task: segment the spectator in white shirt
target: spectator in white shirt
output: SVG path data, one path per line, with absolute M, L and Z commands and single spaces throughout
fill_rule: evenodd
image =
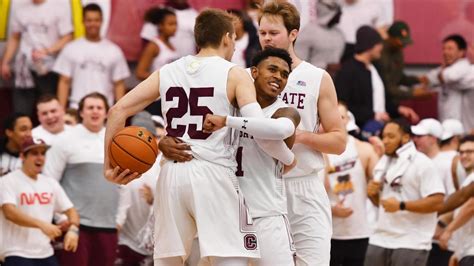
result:
M 471 197 L 458 209 L 455 212 L 454 220 L 446 227 L 446 229 L 440 238 L 440 246 L 444 248 L 448 247 L 448 241 L 453 237 L 456 248 L 455 249 L 455 255 L 451 258 L 453 263 L 449 265 L 470 266 L 474 264 L 474 198 Z M 462 164 L 468 174 L 468 176 L 463 184 L 463 188 L 473 184 L 474 180 L 474 135 L 469 135 L 462 139 L 459 150 Z
M 374 265 L 387 266 L 425 265 L 428 257 L 428 252 L 431 248 L 431 241 L 437 221 L 436 212 L 442 208 L 445 190 L 440 177 L 432 161 L 425 155 L 417 151 L 410 139 L 411 131 L 407 122 L 403 120 L 392 120 L 385 125 L 382 133 L 382 137 L 385 149 L 385 154 L 376 165 L 374 171 L 374 180 L 368 184 L 368 195 L 375 204 L 380 205 L 378 220 L 373 234 L 369 239 L 369 243 L 364 264 L 368 266 Z
M 444 120 L 450 118 L 461 120 L 463 111 L 462 109 L 463 95 L 464 91 L 473 88 L 471 73 L 471 65 L 469 61 L 466 57 L 467 48 L 467 44 L 464 38 L 460 35 L 455 34 L 446 37 L 443 41 L 443 61 L 441 66 L 431 71 L 425 76 L 421 78 L 425 85 L 434 86 L 439 89 L 438 106 L 439 119 Z
M 64 239 L 65 250 L 75 252 L 78 244 L 78 233 L 79 217 L 71 202 L 62 188 L 56 180 L 41 174 L 45 159 L 45 154 L 49 146 L 43 141 L 30 138 L 23 143 L 21 152 L 22 168 L 8 174 L 2 180 L 0 192 L 1 196 L 0 204 L 6 219 L 0 233 L 8 240 L 8 244 L 2 245 L 3 253 L 5 257 L 5 265 L 58 265 L 53 255 L 53 250 L 50 241 L 62 235 L 60 227 L 50 223 L 54 212 L 64 213 L 70 221 L 70 225 Z
M 1 65 L 1 75 L 4 80 L 9 80 L 15 71 L 15 88 L 13 91 L 13 103 L 14 111 L 24 113 L 31 117 L 34 115 L 34 104 L 41 95 L 48 94 L 55 94 L 58 80 L 57 74 L 51 71 L 55 60 L 56 56 L 67 43 L 72 40 L 72 34 L 73 30 L 70 13 L 70 4 L 66 1 L 31 0 L 26 3 L 19 6 L 18 10 L 12 10 L 12 16 L 10 30 L 11 33 L 7 41 L 6 48 Z M 10 65 L 16 52 L 16 56 L 13 72 Z
M 85 30 L 85 37 L 76 40 L 67 45 L 60 54 L 53 68 L 54 71 L 60 74 L 57 94 L 59 101 L 63 108 L 72 107 L 77 108 L 80 99 L 91 92 L 99 92 L 105 95 L 110 105 L 123 96 L 126 90 L 124 81 L 130 74 L 126 60 L 123 53 L 119 47 L 110 41 L 101 37 L 100 30 L 102 23 L 102 12 L 100 8 L 97 4 L 87 4 L 83 10 L 83 19 Z
M 49 145 L 51 145 L 55 137 L 66 130 L 70 129 L 70 126 L 64 124 L 64 109 L 60 104 L 56 96 L 50 95 L 45 95 L 40 98 L 36 104 L 37 114 L 40 124 L 32 130 L 32 134 L 34 138 L 41 139 L 45 141 Z
M 0 177 L 8 173 L 21 167 L 21 161 L 19 157 L 20 152 L 21 148 L 21 144 L 28 138 L 32 136 L 32 123 L 30 117 L 24 114 L 18 113 L 13 113 L 4 120 L 4 131 L 5 137 L 0 140 Z

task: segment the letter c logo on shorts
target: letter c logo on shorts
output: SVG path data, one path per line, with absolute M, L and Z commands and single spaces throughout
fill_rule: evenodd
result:
M 253 250 L 257 249 L 257 239 L 256 235 L 252 234 L 246 234 L 244 237 L 244 244 L 246 249 L 249 250 Z

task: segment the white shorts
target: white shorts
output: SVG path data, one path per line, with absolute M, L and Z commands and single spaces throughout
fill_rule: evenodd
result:
M 330 259 L 330 250 L 332 231 L 332 225 L 331 206 L 325 189 L 323 184 L 316 174 L 310 176 L 286 178 L 285 181 L 287 195 L 288 211 L 288 217 L 296 248 L 296 265 L 307 265 L 311 266 L 316 265 L 320 266 L 329 265 Z
M 270 266 L 281 265 L 287 266 L 294 265 L 295 253 L 295 249 L 293 239 L 291 235 L 288 221 L 285 215 L 281 215 L 277 216 L 263 217 L 254 219 L 254 223 L 258 231 L 261 259 L 252 259 L 251 265 L 260 266 Z
M 155 207 L 155 243 L 154 258 L 162 258 L 182 256 L 183 262 L 190 253 L 193 240 L 197 235 L 199 241 L 201 257 L 211 256 L 216 257 L 238 257 L 259 258 L 259 252 L 256 231 L 249 216 L 242 197 L 238 193 L 238 184 L 233 169 L 197 159 L 184 163 L 175 163 L 167 160 L 162 167 L 157 184 L 157 195 Z

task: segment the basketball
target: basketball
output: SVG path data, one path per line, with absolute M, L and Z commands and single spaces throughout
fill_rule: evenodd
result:
M 130 126 L 123 129 L 114 135 L 109 149 L 110 155 L 110 160 L 112 167 L 119 166 L 122 170 L 129 169 L 132 173 L 137 172 L 141 174 L 150 169 L 155 162 L 158 152 L 157 143 L 153 134 L 143 127 Z

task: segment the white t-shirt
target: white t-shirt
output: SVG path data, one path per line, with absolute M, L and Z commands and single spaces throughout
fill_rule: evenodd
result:
M 116 218 L 116 223 L 122 227 L 119 236 L 118 244 L 127 246 L 136 252 L 145 255 L 152 255 L 145 249 L 140 247 L 141 239 L 139 239 L 139 233 L 146 224 L 152 208 L 152 206 L 147 203 L 140 190 L 146 185 L 150 187 L 154 193 L 160 170 L 161 155 L 159 155 L 156 160 L 153 166 L 139 178 L 120 188 L 119 197 L 119 203 Z
M 110 106 L 114 103 L 115 95 L 113 83 L 127 78 L 130 74 L 124 54 L 118 46 L 106 39 L 96 42 L 87 41 L 84 37 L 67 44 L 59 56 L 53 68 L 54 71 L 62 75 L 73 78 L 69 97 L 70 107 L 77 108 L 80 100 L 83 96 L 96 91 L 105 95 Z
M 464 225 L 454 232 L 453 240 L 455 240 L 451 242 L 455 245 L 455 252 L 458 259 L 460 260 L 464 257 L 469 256 L 474 256 L 474 217 L 470 217 L 472 218 L 464 224 Z M 474 173 L 471 173 L 466 179 L 462 185 L 464 187 L 474 182 Z M 455 217 L 459 212 L 459 207 L 455 212 Z
M 346 4 L 345 1 L 341 1 L 342 3 L 342 14 L 339 23 L 337 27 L 342 31 L 345 37 L 346 43 L 355 44 L 356 42 L 356 33 L 358 29 L 362 26 L 367 25 L 376 28 L 386 25 L 390 25 L 392 23 L 390 18 L 385 16 L 384 4 L 379 0 L 359 0 L 352 4 Z
M 193 8 L 189 8 L 184 10 L 175 10 L 177 18 L 178 24 L 178 28 L 176 34 L 171 38 L 171 42 L 180 56 L 192 55 L 196 54 L 196 46 L 194 36 L 194 30 L 195 20 L 199 13 Z
M 71 129 L 72 127 L 68 125 L 64 125 L 64 129 L 63 131 L 56 134 L 54 134 L 46 130 L 42 125 L 38 125 L 37 127 L 33 128 L 32 132 L 32 136 L 36 139 L 42 139 L 45 143 L 49 145 L 53 144 L 55 138 L 60 134 L 67 131 Z
M 431 85 L 435 86 L 439 86 L 438 106 L 439 120 L 443 121 L 450 118 L 461 120 L 463 112 L 464 112 L 462 103 L 465 96 L 464 91 L 473 88 L 472 67 L 468 59 L 466 58 L 461 58 L 451 65 L 446 67 L 442 72 L 444 83 L 442 86 L 439 82 L 438 76 L 441 70 L 441 67 L 431 70 L 427 75 Z
M 70 11 L 70 6 L 68 2 L 61 3 L 58 1 L 46 1 L 40 4 L 34 4 L 30 1 L 12 11 L 12 16 L 10 30 L 13 33 L 21 33 L 21 38 L 19 55 L 26 55 L 28 60 L 31 60 L 31 53 L 32 49 L 49 48 L 63 36 L 67 34 L 72 33 L 73 29 Z
M 444 194 L 445 191 L 441 177 L 433 163 L 427 156 L 417 151 L 413 143 L 409 142 L 398 150 L 404 150 L 405 154 L 401 155 L 397 158 L 391 158 L 388 164 L 388 168 L 386 178 L 384 178 L 383 189 L 380 195 L 380 200 L 394 197 L 399 201 L 415 201 L 437 193 Z M 399 211 L 392 213 L 387 213 L 383 207 L 380 207 L 378 220 L 374 234 L 369 238 L 369 243 L 373 245 L 385 248 L 392 249 L 404 248 L 418 250 L 430 250 L 433 236 L 437 221 L 437 215 L 435 212 L 426 214 L 407 211 Z M 386 161 L 386 156 L 383 156 L 374 169 L 378 169 L 380 164 Z M 391 179 L 390 183 L 386 182 Z
M 446 193 L 445 195 L 446 197 L 455 192 L 455 189 L 453 181 L 452 173 L 451 169 L 452 163 L 453 158 L 457 155 L 457 151 L 446 151 L 444 152 L 440 152 L 432 159 L 440 174 L 442 178 L 444 187 L 445 187 Z
M 369 69 L 371 73 L 371 80 L 373 92 L 373 111 L 376 112 L 386 112 L 385 103 L 385 88 L 382 80 L 377 70 L 373 64 L 369 64 Z
M 13 204 L 22 212 L 30 216 L 48 223 L 52 221 L 54 212 L 63 212 L 73 207 L 73 205 L 57 181 L 49 177 L 39 174 L 37 180 L 35 180 L 25 175 L 22 170 L 18 169 L 4 177 L 2 181 L 0 193 L 2 195 L 0 205 L 9 204 Z M 5 219 L 3 227 L 2 234 L 9 244 L 4 246 L 3 254 L 5 257 L 10 256 L 18 256 L 28 258 L 46 258 L 52 256 L 54 252 L 49 239 L 40 229 L 25 227 L 17 225 Z

